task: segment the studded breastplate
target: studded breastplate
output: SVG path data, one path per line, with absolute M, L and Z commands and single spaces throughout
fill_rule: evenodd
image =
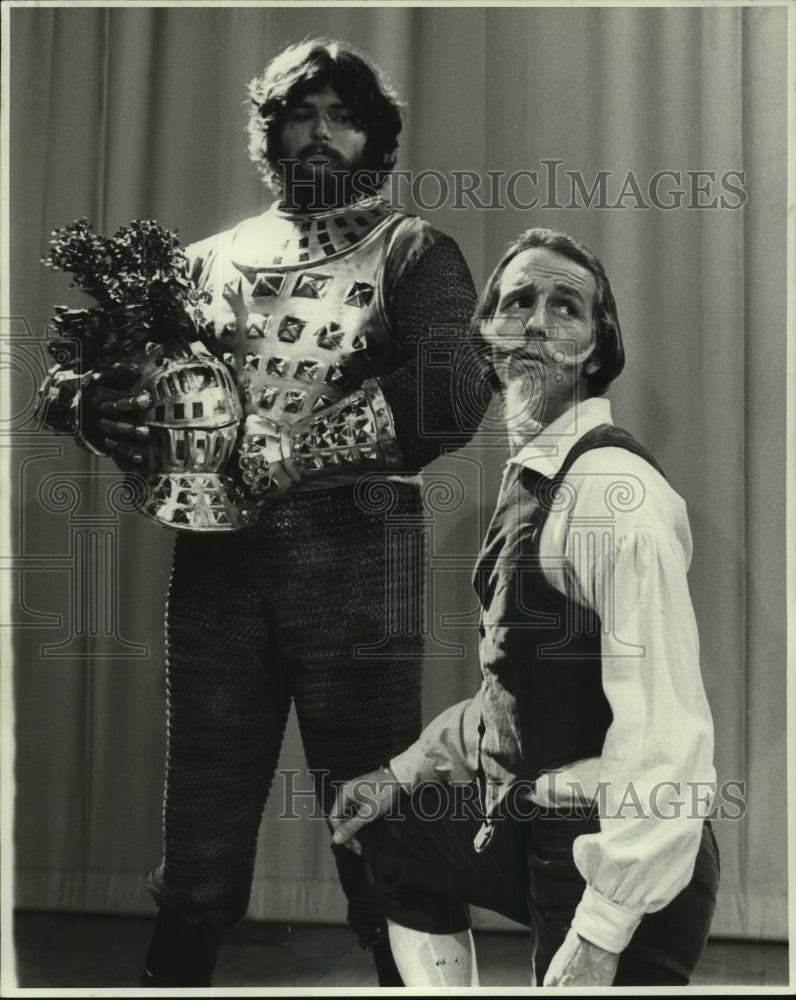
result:
M 320 214 L 298 215 L 273 209 L 220 236 L 192 247 L 205 260 L 200 281 L 210 300 L 203 312 L 212 323 L 220 356 L 231 368 L 243 393 L 246 412 L 264 417 L 279 428 L 330 405 L 357 389 L 364 379 L 388 373 L 398 360 L 384 308 L 382 272 L 390 236 L 406 217 L 387 208 L 378 198 L 345 209 Z

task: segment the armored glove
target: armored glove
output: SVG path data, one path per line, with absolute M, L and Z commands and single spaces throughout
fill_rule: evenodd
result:
M 136 395 L 126 395 L 113 370 L 103 372 L 93 369 L 82 374 L 74 363 L 64 362 L 51 367 L 40 389 L 37 412 L 43 424 L 55 433 L 71 435 L 81 447 L 93 454 L 111 457 L 121 471 L 146 473 L 155 468 L 156 460 L 149 443 L 149 429 L 142 421 L 144 412 L 151 404 L 151 396 L 146 392 Z
M 366 471 L 400 467 L 402 459 L 396 440 L 392 413 L 376 379 L 365 381 L 361 388 L 337 403 L 280 429 L 265 418 L 255 415 L 248 416 L 239 449 L 239 461 L 243 478 L 256 500 L 278 499 L 298 484 L 317 479 Z
M 45 426 L 57 433 L 73 436 L 79 445 L 93 454 L 104 455 L 109 453 L 100 447 L 101 435 L 97 426 L 91 427 L 91 421 L 86 409 L 86 403 L 92 383 L 99 377 L 93 370 L 83 373 L 65 362 L 54 365 L 48 372 L 44 382 L 40 388 L 36 411 L 38 417 Z

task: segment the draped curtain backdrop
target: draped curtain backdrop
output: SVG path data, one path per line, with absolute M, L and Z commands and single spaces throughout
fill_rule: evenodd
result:
M 611 392 L 616 419 L 652 449 L 688 505 L 696 549 L 689 577 L 701 631 L 703 673 L 716 724 L 718 781 L 744 783 L 745 817 L 716 821 L 724 871 L 714 934 L 779 940 L 786 935 L 785 704 L 786 9 L 759 5 L 746 8 L 147 8 L 19 8 L 10 10 L 10 315 L 2 342 L 14 387 L 3 444 L 13 444 L 9 553 L 2 560 L 15 663 L 15 901 L 24 908 L 153 913 L 144 874 L 159 861 L 165 704 L 162 626 L 173 535 L 127 509 L 113 466 L 36 427 L 31 402 L 46 365 L 45 330 L 54 302 L 79 303 L 66 278 L 39 266 L 52 229 L 83 215 L 106 233 L 136 218 L 155 218 L 190 242 L 264 209 L 270 201 L 245 153 L 245 85 L 285 43 L 320 32 L 347 39 L 371 54 L 409 105 L 398 167 L 424 179 L 400 183 L 394 197 L 458 239 L 479 286 L 509 239 L 530 224 L 563 228 L 595 249 L 612 278 L 626 339 L 628 367 Z M 505 447 L 489 418 L 473 444 L 434 463 L 426 477 L 439 486 L 431 501 L 432 571 L 425 692 L 426 717 L 475 692 L 478 681 L 470 566 L 495 495 Z M 261 919 L 339 921 L 345 916 L 325 829 L 303 791 L 310 788 L 295 724 L 291 724 L 261 840 L 250 914 Z M 456 197 L 452 172 L 467 170 L 480 203 Z M 603 175 L 606 191 L 582 197 L 569 174 L 577 174 L 589 190 Z M 660 179 L 657 206 L 650 201 L 650 184 L 659 171 L 675 172 Z

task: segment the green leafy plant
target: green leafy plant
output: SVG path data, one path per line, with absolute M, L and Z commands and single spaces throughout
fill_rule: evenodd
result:
M 186 258 L 180 247 L 177 235 L 152 220 L 139 220 L 121 228 L 112 236 L 99 235 L 84 217 L 53 232 L 49 252 L 41 262 L 53 270 L 72 274 L 71 287 L 76 287 L 94 299 L 94 304 L 85 310 L 57 306 L 53 322 L 59 337 L 58 349 L 63 352 L 66 340 L 79 343 L 84 365 L 92 365 L 118 356 L 136 347 L 144 340 L 162 343 L 177 338 L 195 339 L 202 336 L 203 324 L 199 306 L 204 296 L 188 275 Z

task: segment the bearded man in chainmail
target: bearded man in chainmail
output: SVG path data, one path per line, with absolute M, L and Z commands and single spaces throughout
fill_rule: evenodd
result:
M 403 622 L 419 622 L 422 603 L 422 542 L 406 539 L 415 572 L 390 574 L 385 543 L 385 508 L 363 501 L 362 474 L 382 471 L 392 495 L 391 517 L 416 516 L 423 512 L 417 473 L 441 452 L 447 430 L 466 441 L 453 383 L 474 347 L 466 332 L 476 299 L 469 271 L 457 244 L 422 220 L 387 207 L 379 194 L 394 165 L 402 118 L 397 98 L 365 57 L 343 43 L 320 38 L 286 48 L 250 86 L 250 154 L 278 200 L 267 212 L 186 249 L 202 292 L 217 351 L 234 376 L 247 416 L 238 446 L 239 478 L 259 508 L 256 526 L 240 532 L 178 533 L 167 611 L 168 745 L 162 862 L 149 879 L 160 910 L 146 961 L 145 986 L 210 985 L 222 929 L 244 918 L 249 898 L 260 822 L 277 764 L 291 702 L 295 705 L 306 757 L 323 809 L 328 815 L 337 783 L 378 767 L 416 739 L 421 729 L 421 629 L 388 629 L 388 601 L 400 608 Z M 336 848 L 339 879 L 348 900 L 348 919 L 363 948 L 373 952 L 381 985 L 401 985 L 381 918 L 368 902 L 361 858 Z M 139 413 L 152 401 L 130 398 L 125 404 L 97 402 L 92 443 L 129 470 L 147 465 L 148 430 Z M 421 344 L 439 336 L 451 351 L 452 363 L 422 370 Z M 356 656 L 356 647 L 381 643 L 378 658 Z

